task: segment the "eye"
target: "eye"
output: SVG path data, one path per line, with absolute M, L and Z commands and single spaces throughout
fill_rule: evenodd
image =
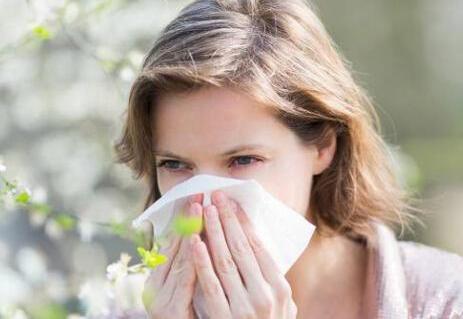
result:
M 232 163 L 238 162 L 237 166 L 247 166 L 251 165 L 256 162 L 261 161 L 263 160 L 253 156 L 236 156 L 238 157 L 234 157 Z M 254 162 L 253 161 L 254 159 Z
M 155 165 L 158 167 L 164 167 L 169 170 L 175 171 L 183 169 L 182 168 L 182 167 L 175 164 L 185 164 L 181 162 L 176 160 L 162 160 L 157 164 Z

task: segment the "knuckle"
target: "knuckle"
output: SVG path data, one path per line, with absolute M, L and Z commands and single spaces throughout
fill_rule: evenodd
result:
M 203 288 L 204 294 L 208 296 L 215 296 L 220 293 L 221 287 L 217 282 L 213 282 L 209 281 L 204 284 L 202 288 Z
M 276 296 L 278 300 L 283 300 L 291 297 L 292 292 L 289 284 L 284 277 L 282 278 L 276 282 L 275 287 L 274 286 Z
M 185 259 L 183 256 L 179 256 L 179 257 L 180 258 L 173 262 L 172 269 L 173 273 L 183 272 L 186 268 L 186 264 Z
M 159 252 L 163 254 L 172 255 L 179 241 L 179 237 L 177 235 L 171 234 L 170 234 L 168 238 L 165 239 L 165 243 L 162 244 L 159 250 Z
M 229 206 L 225 205 L 220 207 L 220 212 L 223 219 L 227 220 L 227 221 L 233 217 L 232 213 Z
M 234 214 L 237 208 L 235 202 L 230 200 L 222 206 L 222 211 L 223 217 L 228 218 L 235 218 Z
M 256 234 L 252 234 L 249 238 L 249 241 L 252 248 L 256 253 L 259 253 L 265 250 L 265 247 L 262 241 L 258 238 Z
M 175 262 L 171 270 L 173 274 L 177 273 L 182 272 L 184 268 L 184 264 L 181 262 L 177 262 L 176 264 Z
M 236 257 L 241 257 L 248 254 L 250 252 L 250 248 L 248 243 L 246 241 L 242 240 L 235 240 L 231 242 L 230 249 Z
M 236 201 L 235 203 L 235 201 L 231 199 L 229 202 L 229 211 L 233 213 L 234 215 L 238 210 L 238 205 Z M 236 216 L 235 214 L 234 216 Z
M 236 270 L 236 266 L 231 256 L 229 255 L 224 255 L 226 256 L 221 256 L 218 258 L 216 267 L 218 272 L 224 274 L 228 274 Z
M 266 293 L 263 293 L 256 299 L 255 304 L 255 308 L 259 314 L 264 316 L 269 318 L 272 313 L 273 309 L 273 299 L 270 295 Z

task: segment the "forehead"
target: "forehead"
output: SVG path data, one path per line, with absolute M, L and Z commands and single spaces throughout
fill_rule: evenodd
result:
M 272 115 L 270 109 L 258 103 L 243 93 L 227 88 L 213 88 L 209 87 L 186 93 L 173 93 L 160 96 L 156 101 L 153 122 L 154 141 L 155 145 L 165 148 L 178 146 L 187 147 L 221 146 L 225 148 L 238 142 L 257 142 L 272 139 L 277 139 L 283 135 L 288 134 L 288 130 Z

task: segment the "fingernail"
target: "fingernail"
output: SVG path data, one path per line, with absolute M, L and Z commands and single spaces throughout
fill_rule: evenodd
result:
M 190 215 L 193 216 L 199 216 L 201 212 L 201 209 L 200 204 L 196 203 L 194 205 L 193 203 L 191 207 L 190 208 Z
M 189 200 L 190 203 L 197 202 L 199 200 L 201 193 L 197 193 L 197 194 L 190 195 Z
M 195 198 L 195 195 L 190 195 L 188 198 L 188 203 L 190 203 L 190 204 L 194 202 Z

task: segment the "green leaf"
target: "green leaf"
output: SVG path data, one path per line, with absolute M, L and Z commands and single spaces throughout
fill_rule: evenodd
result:
M 101 1 L 94 6 L 93 11 L 98 14 L 99 14 L 109 9 L 113 2 L 112 0 L 104 0 L 102 1 Z
M 135 230 L 132 233 L 131 239 L 136 246 L 141 246 L 145 244 L 147 240 L 147 236 L 143 231 Z
M 41 304 L 34 306 L 31 310 L 32 314 L 33 314 L 32 318 L 41 319 L 64 319 L 66 318 L 68 314 L 64 306 L 57 303 L 51 303 L 49 304 Z
M 65 230 L 69 230 L 73 228 L 76 224 L 76 220 L 72 217 L 66 214 L 62 213 L 60 214 L 54 218 L 57 223 Z
M 52 37 L 52 35 L 50 31 L 46 26 L 42 25 L 37 25 L 31 29 L 34 35 L 38 38 L 42 40 L 46 40 Z
M 168 258 L 164 255 L 163 254 L 159 254 L 155 251 L 148 251 L 143 248 L 143 247 L 139 246 L 138 248 L 137 246 L 137 251 L 140 256 L 143 263 L 144 264 L 149 268 L 154 268 L 157 266 L 166 262 Z
M 13 191 L 17 188 L 17 184 L 16 183 L 5 180 L 5 187 L 7 190 L 8 191 Z
M 44 203 L 31 202 L 30 205 L 31 211 L 34 213 L 45 215 L 49 215 L 51 213 L 51 209 L 50 206 Z
M 121 236 L 125 235 L 128 231 L 127 225 L 125 223 L 119 222 L 114 222 L 114 221 L 110 223 L 110 228 L 113 234 Z
M 104 59 L 99 61 L 105 71 L 110 72 L 114 71 L 116 69 L 117 65 L 117 61 L 108 59 Z
M 15 201 L 18 203 L 24 204 L 28 203 L 30 199 L 30 195 L 27 192 L 23 191 L 15 196 Z
M 173 222 L 173 225 L 174 231 L 181 235 L 186 236 L 190 235 L 194 233 L 198 233 L 201 231 L 202 227 L 202 219 L 201 217 L 191 216 L 185 216 L 181 214 L 178 214 L 175 218 Z

